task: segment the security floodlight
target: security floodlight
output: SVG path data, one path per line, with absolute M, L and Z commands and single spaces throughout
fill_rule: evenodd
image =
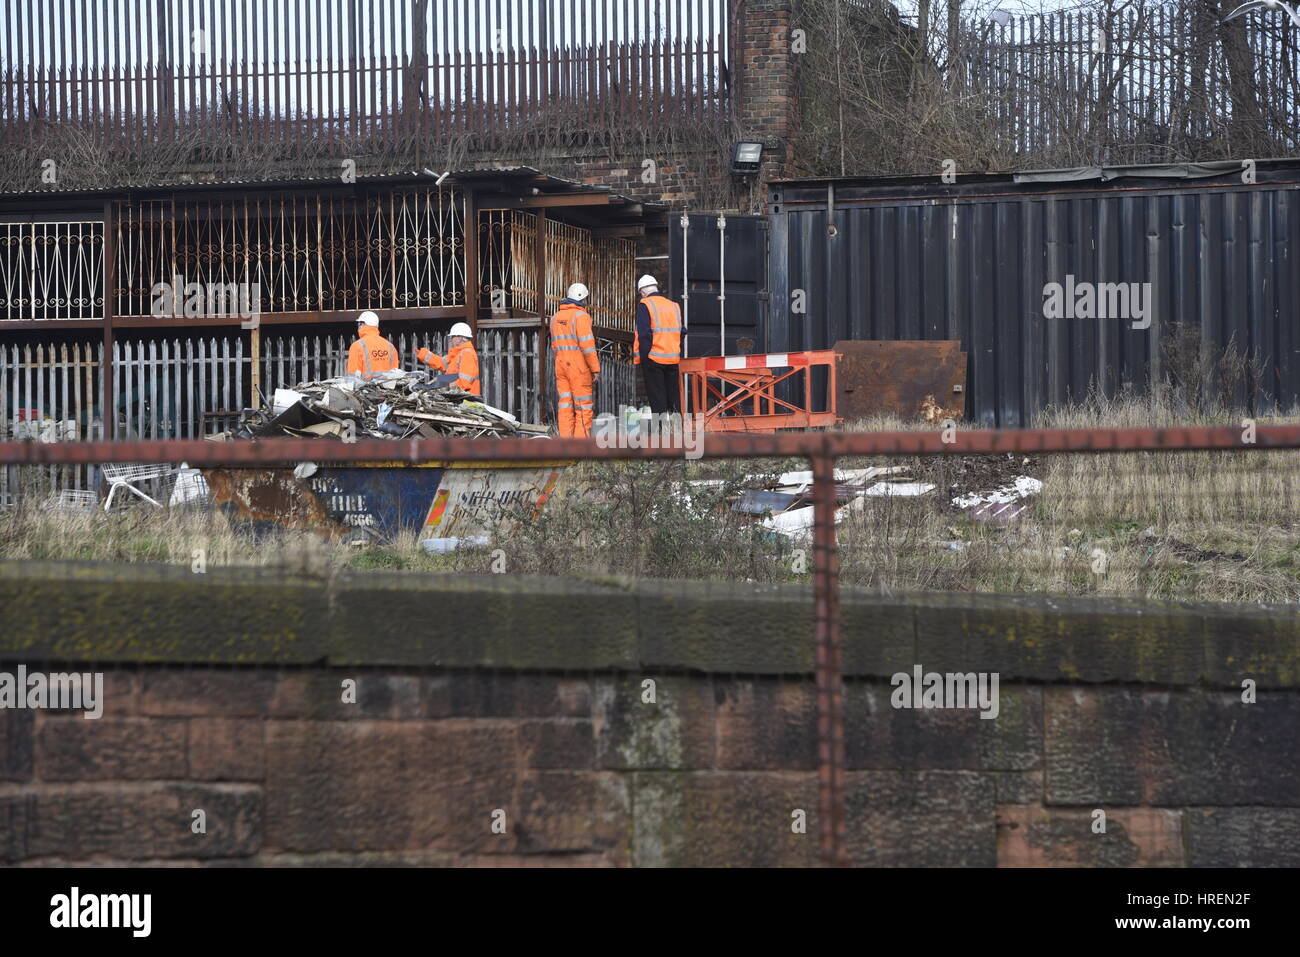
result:
M 732 154 L 731 168 L 732 174 L 749 174 L 756 173 L 760 168 L 763 149 L 763 144 L 759 142 L 742 142 L 735 143 Z

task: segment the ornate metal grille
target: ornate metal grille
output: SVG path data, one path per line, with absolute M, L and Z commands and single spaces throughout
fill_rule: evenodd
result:
M 95 221 L 0 224 L 0 319 L 41 320 L 100 319 L 103 315 L 103 223 Z
M 193 201 L 173 200 L 120 201 L 117 216 L 117 315 L 146 316 L 153 314 L 157 284 L 196 283 L 202 285 L 257 284 L 262 313 L 309 312 L 451 307 L 464 306 L 464 197 L 459 191 L 441 188 L 402 189 L 366 198 L 301 195 Z

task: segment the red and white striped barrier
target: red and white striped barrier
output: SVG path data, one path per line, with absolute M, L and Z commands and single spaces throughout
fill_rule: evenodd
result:
M 808 353 L 799 353 L 706 357 L 692 358 L 693 371 L 713 371 L 755 368 L 784 368 L 808 366 L 811 362 Z

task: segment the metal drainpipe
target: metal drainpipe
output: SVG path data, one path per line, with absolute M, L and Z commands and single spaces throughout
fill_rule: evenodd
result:
M 719 232 L 720 278 L 719 306 L 720 310 L 720 355 L 726 356 L 725 329 L 725 237 L 726 222 L 725 216 L 720 214 L 717 221 Z
M 689 231 L 689 217 L 687 212 L 683 211 L 680 221 L 682 232 L 682 276 L 683 280 L 682 293 L 684 334 L 682 338 L 682 357 L 688 356 L 687 341 L 689 333 L 689 285 L 687 247 Z

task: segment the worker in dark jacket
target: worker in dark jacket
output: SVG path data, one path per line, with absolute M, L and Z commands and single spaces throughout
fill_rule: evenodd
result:
M 659 294 L 657 282 L 653 276 L 643 275 L 638 282 L 638 291 L 641 298 L 636 311 L 634 347 L 634 362 L 642 368 L 648 402 L 653 413 L 680 412 L 680 389 L 678 367 L 681 357 L 681 342 L 684 331 L 680 307 L 674 302 Z

